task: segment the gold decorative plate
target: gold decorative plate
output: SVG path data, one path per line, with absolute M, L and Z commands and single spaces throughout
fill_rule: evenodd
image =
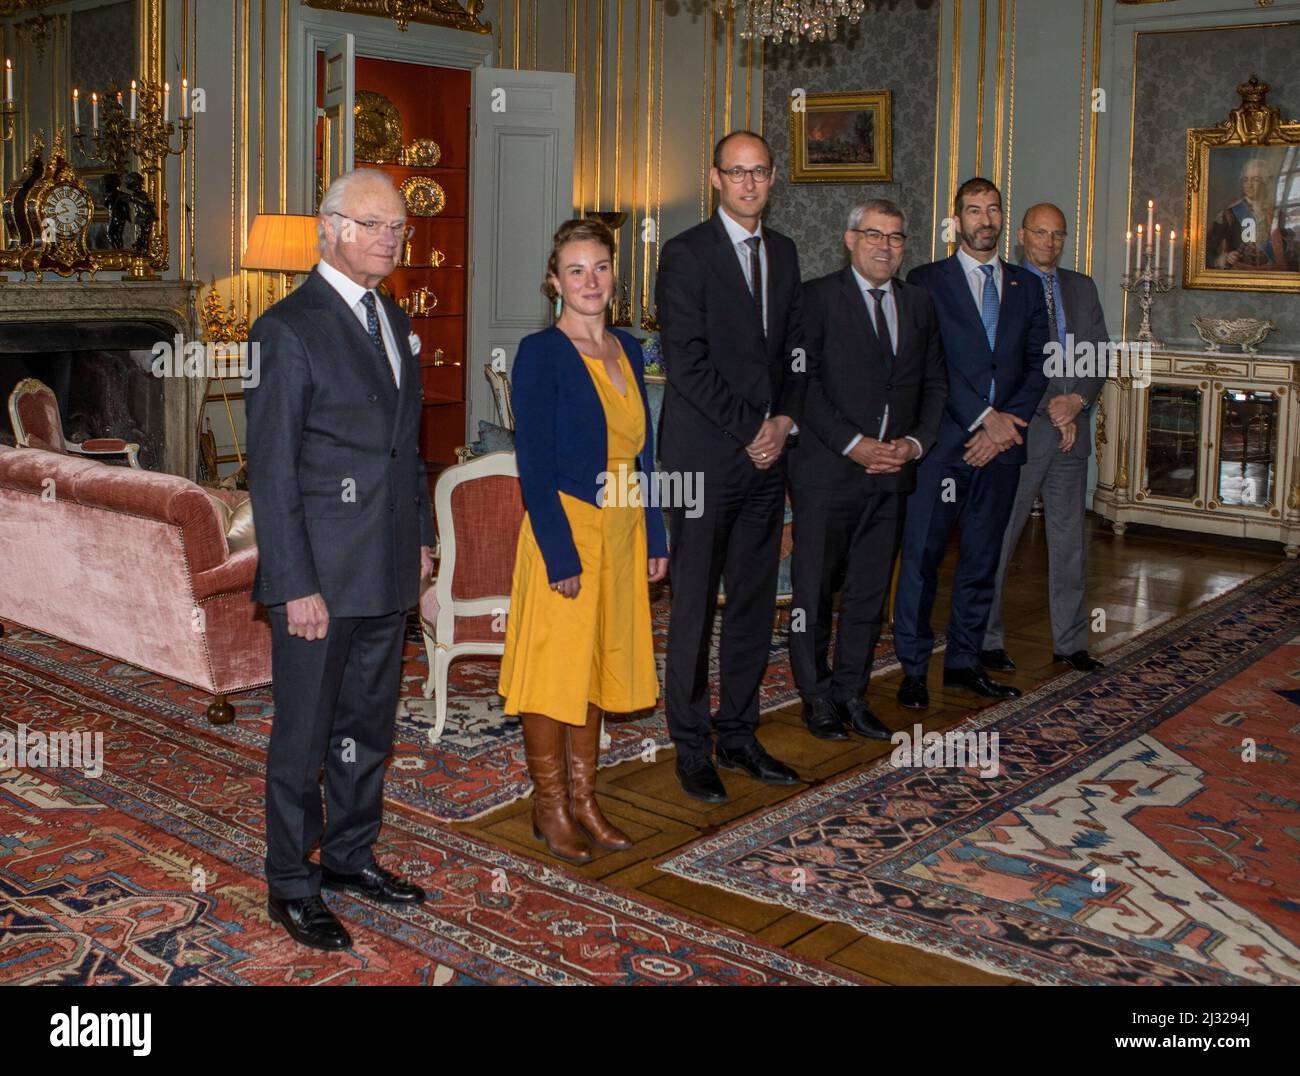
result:
M 375 163 L 396 161 L 402 150 L 402 121 L 396 106 L 384 95 L 369 91 L 357 91 L 354 100 L 354 156 L 359 161 Z
M 438 143 L 432 139 L 416 139 L 407 148 L 408 164 L 423 167 L 432 167 L 437 165 L 441 156 L 441 149 Z
M 413 177 L 406 180 L 400 188 L 406 203 L 408 214 L 413 216 L 430 217 L 435 216 L 442 211 L 446 203 L 445 190 L 434 180 L 421 177 Z

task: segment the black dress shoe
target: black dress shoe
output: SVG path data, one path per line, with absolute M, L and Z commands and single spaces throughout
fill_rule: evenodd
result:
M 1004 649 L 999 648 L 990 650 L 980 650 L 978 654 L 981 664 L 987 669 L 1008 672 L 1015 670 L 1016 665 Z
M 943 681 L 944 687 L 956 687 L 971 691 L 984 697 L 996 699 L 1010 699 L 1020 697 L 1021 691 L 1013 686 L 992 681 L 980 667 L 955 669 L 944 668 Z
M 719 745 L 716 750 L 717 763 L 724 768 L 745 770 L 752 778 L 765 784 L 782 785 L 792 785 L 800 783 L 800 777 L 793 769 L 768 754 L 755 739 L 742 747 L 729 749 Z
M 728 801 L 728 796 L 711 759 L 706 756 L 685 759 L 679 758 L 676 764 L 676 774 L 684 794 L 698 800 L 714 803 L 720 803 Z
M 889 739 L 892 733 L 875 715 L 865 701 L 860 698 L 853 698 L 839 704 L 854 732 L 862 736 L 875 739 Z
M 268 895 L 267 910 L 272 920 L 280 923 L 294 940 L 309 947 L 325 950 L 343 950 L 352 948 L 352 939 L 347 931 L 318 895 L 299 899 L 284 899 Z
M 849 737 L 844 727 L 840 714 L 834 704 L 823 697 L 804 702 L 802 718 L 805 725 L 815 738 L 834 741 L 847 741 Z
M 1094 672 L 1105 667 L 1103 663 L 1093 657 L 1085 650 L 1080 650 L 1068 655 L 1053 653 L 1053 661 L 1067 663 L 1077 671 L 1086 672 Z
M 381 903 L 402 904 L 413 904 L 423 902 L 426 896 L 425 891 L 419 886 L 404 879 L 373 863 L 357 872 L 349 874 L 336 872 L 322 865 L 321 872 L 321 885 L 325 888 L 352 891 Z
M 905 675 L 897 693 L 897 699 L 900 705 L 913 709 L 926 709 L 930 706 L 926 678 L 919 676 L 909 676 Z

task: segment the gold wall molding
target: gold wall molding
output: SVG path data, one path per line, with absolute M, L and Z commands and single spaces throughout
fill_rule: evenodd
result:
M 981 163 L 982 159 L 984 120 L 984 97 L 987 42 L 986 37 L 987 0 L 980 0 L 978 15 L 979 23 L 978 44 L 977 92 L 975 151 L 973 174 L 982 175 Z
M 936 251 L 939 235 L 940 210 L 939 187 L 942 86 L 942 54 L 944 35 L 943 12 L 943 0 L 939 0 L 936 35 L 934 138 L 934 154 L 932 197 L 932 217 L 930 261 L 936 260 Z
M 998 0 L 998 41 L 995 98 L 995 125 L 992 170 L 992 181 L 994 185 L 1000 187 L 1002 164 L 1003 141 L 1005 134 L 1005 48 L 1006 26 L 1006 0 Z
M 1088 89 L 1088 22 L 1089 0 L 1082 0 L 1082 22 L 1080 64 L 1080 91 L 1076 197 L 1076 219 L 1074 233 L 1074 269 L 1078 272 L 1080 263 L 1083 202 L 1083 181 L 1086 117 L 1089 106 Z
M 316 9 L 389 18 L 403 31 L 407 31 L 411 23 L 440 26 L 486 34 L 493 33 L 492 23 L 481 22 L 479 17 L 484 5 L 484 0 L 470 0 L 463 6 L 455 0 L 301 0 L 303 6 Z M 518 16 L 516 10 L 516 64 L 518 68 Z
M 1012 0 L 1010 55 L 1006 157 L 1005 184 L 1002 190 L 1002 196 L 1004 208 L 1004 220 L 1011 220 L 1014 135 L 1014 125 L 1018 0 Z M 1010 259 L 1010 229 L 1004 225 L 1004 259 Z
M 1098 112 L 1089 100 L 1090 120 L 1088 186 L 1087 200 L 1088 204 L 1086 232 L 1084 273 L 1088 275 L 1092 273 L 1096 183 L 1096 171 L 1098 120 Z M 1093 32 L 1092 77 L 1091 95 L 1093 98 L 1100 87 L 1101 37 L 1102 23 L 1102 0 L 1095 0 Z M 1076 236 L 1076 245 L 1080 240 Z
M 949 182 L 946 206 L 953 207 L 957 187 L 958 161 L 960 138 L 961 60 L 962 0 L 954 0 L 954 15 L 950 110 L 949 157 Z

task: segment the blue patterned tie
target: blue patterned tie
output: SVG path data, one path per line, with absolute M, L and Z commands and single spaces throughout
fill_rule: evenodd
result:
M 994 266 L 986 264 L 979 266 L 985 277 L 982 293 L 981 317 L 990 349 L 995 351 L 996 330 L 999 313 L 999 299 L 996 285 L 993 276 Z M 988 400 L 991 405 L 995 398 L 996 377 L 991 377 Z
M 375 294 L 368 290 L 363 296 L 361 301 L 366 310 L 367 330 L 379 353 L 382 358 L 389 373 L 396 383 L 396 376 L 382 336 L 378 315 Z
M 1055 283 L 1056 279 L 1054 274 L 1046 274 L 1044 278 L 1045 290 L 1045 296 L 1048 318 L 1050 339 L 1059 343 L 1061 342 L 1058 322 L 1055 289 Z

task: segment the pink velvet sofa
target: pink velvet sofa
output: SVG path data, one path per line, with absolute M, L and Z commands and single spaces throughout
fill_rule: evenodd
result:
M 270 683 L 270 630 L 264 610 L 250 599 L 258 552 L 255 547 L 231 554 L 209 493 L 188 480 L 168 474 L 124 468 L 35 448 L 0 447 L 0 621 L 30 628 L 201 689 L 215 697 L 207 709 L 208 721 L 219 725 L 234 719 L 227 695 Z M 219 494 L 227 503 L 246 494 Z

